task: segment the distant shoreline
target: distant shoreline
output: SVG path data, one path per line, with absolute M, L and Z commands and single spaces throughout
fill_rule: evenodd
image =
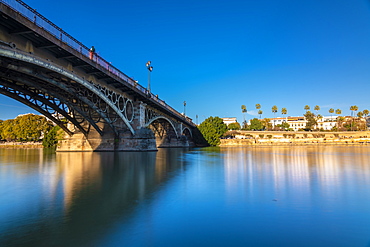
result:
M 235 131 L 233 136 L 226 139 L 221 139 L 220 147 L 237 146 L 269 145 L 267 146 L 276 145 L 294 146 L 299 145 L 370 145 L 370 131 L 346 132 L 302 132 L 280 131 Z

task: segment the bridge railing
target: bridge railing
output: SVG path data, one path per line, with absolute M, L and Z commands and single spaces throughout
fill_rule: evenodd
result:
M 0 0 L 0 3 L 3 3 L 29 20 L 39 27 L 42 28 L 70 47 L 87 57 L 90 57 L 89 48 L 77 40 L 57 26 L 35 10 L 22 1 L 20 0 Z M 156 101 L 165 108 L 173 112 L 179 117 L 184 118 L 187 122 L 190 119 L 181 114 L 161 100 L 156 96 L 150 92 L 144 87 L 139 84 L 134 80 L 128 76 L 112 65 L 100 56 L 94 53 L 93 61 L 113 74 L 125 81 L 145 94 L 150 96 L 152 100 Z

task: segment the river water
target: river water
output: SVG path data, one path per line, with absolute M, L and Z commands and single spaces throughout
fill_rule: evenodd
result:
M 0 246 L 193 246 L 370 246 L 370 146 L 320 146 L 284 147 L 271 147 L 176 149 L 161 149 L 157 152 L 83 153 L 79 152 L 55 153 L 37 149 L 0 149 Z

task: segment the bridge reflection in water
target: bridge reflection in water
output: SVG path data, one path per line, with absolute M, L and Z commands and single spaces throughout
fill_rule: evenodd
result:
M 5 159 L 0 159 L 0 168 L 1 174 L 6 174 L 6 179 L 1 176 L 0 184 L 8 183 L 12 185 L 7 192 L 7 196 L 2 196 L 0 234 L 0 246 L 7 246 L 95 246 L 89 244 L 105 234 L 117 222 L 128 220 L 136 207 L 155 194 L 177 173 L 183 169 L 186 163 L 178 160 L 186 149 L 161 149 L 157 152 L 135 152 L 115 153 L 107 152 L 99 153 L 81 152 L 43 153 L 43 149 L 35 150 L 20 149 L 8 150 L 0 149 L 0 156 L 6 152 Z M 10 163 L 8 171 L 4 164 Z M 15 189 L 13 182 L 18 181 Z
M 46 153 L 41 150 L 0 150 L 0 246 L 181 246 L 365 246 L 369 243 L 370 201 L 370 155 L 370 146 L 337 146 L 269 147 L 185 149 L 161 149 L 157 152 L 103 153 Z

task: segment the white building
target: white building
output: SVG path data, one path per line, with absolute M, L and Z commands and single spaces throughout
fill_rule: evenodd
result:
M 228 125 L 232 123 L 236 123 L 237 122 L 237 118 L 235 117 L 224 117 L 226 118 L 221 118 L 226 125 Z
M 285 122 L 289 124 L 290 128 L 296 131 L 301 130 L 299 129 L 304 129 L 306 126 L 307 121 L 304 116 L 300 116 L 298 117 L 294 117 L 274 118 L 270 118 L 270 122 L 272 126 L 275 126 L 280 125 Z M 327 116 L 317 120 L 317 124 L 318 123 L 316 127 L 317 129 L 330 130 L 335 126 L 336 126 L 336 121 L 337 117 L 335 116 Z

